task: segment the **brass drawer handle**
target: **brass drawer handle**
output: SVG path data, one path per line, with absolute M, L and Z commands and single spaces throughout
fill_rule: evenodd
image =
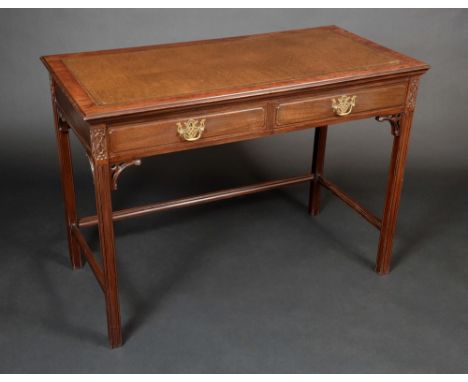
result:
M 337 100 L 333 98 L 332 101 L 332 108 L 336 115 L 341 116 L 349 115 L 355 105 L 357 96 L 356 95 L 350 96 L 342 95 L 344 96 L 339 96 Z
M 177 131 L 180 137 L 188 141 L 195 141 L 199 139 L 202 135 L 205 129 L 205 119 L 200 120 L 190 119 L 182 123 L 180 122 L 177 123 Z

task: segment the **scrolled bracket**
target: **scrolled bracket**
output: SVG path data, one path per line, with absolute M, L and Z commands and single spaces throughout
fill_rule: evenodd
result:
M 400 135 L 401 120 L 402 114 L 392 114 L 394 115 L 382 116 L 378 116 L 374 118 L 379 122 L 382 122 L 387 121 L 390 123 L 391 127 L 391 131 L 392 135 L 396 137 Z
M 121 173 L 127 168 L 133 165 L 140 166 L 142 162 L 141 159 L 136 159 L 136 160 L 114 164 L 110 166 L 111 178 L 111 182 L 110 186 L 112 190 L 117 190 L 117 185 L 118 179 Z M 86 153 L 86 158 L 87 156 L 90 166 L 91 172 L 93 176 L 94 181 L 95 163 L 95 157 L 96 157 L 95 153 L 93 154 Z M 97 161 L 101 157 L 97 156 Z
M 112 180 L 112 186 L 111 184 L 112 190 L 117 190 L 117 185 L 118 179 L 121 173 L 127 168 L 131 166 L 140 166 L 142 162 L 141 159 L 137 159 L 132 161 L 119 163 L 120 164 L 115 164 L 111 166 Z

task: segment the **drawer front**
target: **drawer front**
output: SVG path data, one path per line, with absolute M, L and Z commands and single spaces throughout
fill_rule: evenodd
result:
M 344 118 L 348 115 L 403 106 L 405 101 L 407 86 L 406 82 L 378 87 L 361 89 L 357 88 L 350 88 L 339 93 L 310 97 L 297 100 L 284 102 L 279 104 L 276 109 L 276 125 L 280 127 L 286 125 L 305 122 Z
M 137 150 L 153 150 L 157 151 L 158 147 L 168 146 L 180 149 L 195 147 L 199 145 L 204 145 L 208 142 L 260 132 L 266 128 L 266 113 L 263 105 L 239 110 L 205 113 L 201 113 L 157 121 L 134 123 L 121 126 L 112 126 L 109 130 L 109 142 L 111 153 L 118 153 Z

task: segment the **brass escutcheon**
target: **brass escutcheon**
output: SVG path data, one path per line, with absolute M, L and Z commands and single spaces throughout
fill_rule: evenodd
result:
M 341 116 L 349 115 L 355 105 L 357 96 L 356 95 L 350 96 L 345 95 L 338 97 L 337 101 L 334 97 L 332 100 L 332 108 L 336 115 Z
M 177 131 L 180 137 L 188 141 L 195 141 L 199 139 L 202 135 L 205 129 L 205 119 L 200 120 L 190 119 L 182 123 L 180 122 L 177 123 Z

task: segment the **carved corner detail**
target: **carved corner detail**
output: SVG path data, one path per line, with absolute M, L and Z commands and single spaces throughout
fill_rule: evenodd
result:
M 103 160 L 107 159 L 107 150 L 106 131 L 105 127 L 98 127 L 91 130 L 91 137 L 92 155 L 95 160 Z
M 127 168 L 134 165 L 135 166 L 140 166 L 142 162 L 141 159 L 137 159 L 132 161 L 119 163 L 120 164 L 115 164 L 111 166 L 112 180 L 112 185 L 111 185 L 113 190 L 117 190 L 117 185 L 118 179 L 121 173 Z
M 382 122 L 387 121 L 390 123 L 391 127 L 391 132 L 393 136 L 398 136 L 400 135 L 400 131 L 401 123 L 400 125 L 401 118 L 401 114 L 392 114 L 394 115 L 382 116 L 378 116 L 375 118 L 378 122 Z
M 416 104 L 417 94 L 419 82 L 419 78 L 412 78 L 410 81 L 408 91 L 406 103 L 406 107 L 408 111 L 414 111 Z

